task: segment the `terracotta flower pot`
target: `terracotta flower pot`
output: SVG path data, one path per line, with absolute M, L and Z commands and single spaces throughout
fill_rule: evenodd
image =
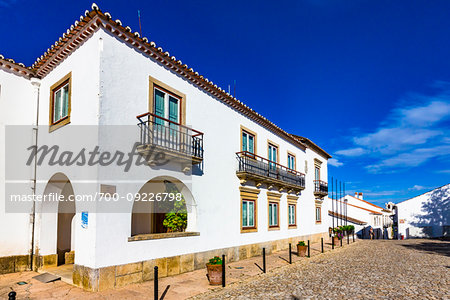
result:
M 340 246 L 340 242 L 339 238 L 335 236 L 334 238 L 333 236 L 334 242 L 334 246 Z
M 297 245 L 297 250 L 298 256 L 302 257 L 306 257 L 307 246 L 303 246 Z
M 221 264 L 217 265 L 213 265 L 208 263 L 207 265 L 206 263 L 207 271 L 207 276 L 211 285 L 221 285 L 222 283 L 222 266 Z

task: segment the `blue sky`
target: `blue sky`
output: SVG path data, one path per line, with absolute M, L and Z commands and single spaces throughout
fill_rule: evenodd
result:
M 143 35 L 225 89 L 236 80 L 236 97 L 289 132 L 308 137 L 333 155 L 329 169 L 329 174 L 347 182 L 347 190 L 364 192 L 366 200 L 381 204 L 387 201 L 400 201 L 450 182 L 450 17 L 450 1 L 366 1 L 362 0 L 346 1 L 307 0 L 301 1 L 129 1 L 97 1 L 99 7 L 138 32 L 137 9 L 141 11 Z M 30 66 L 91 5 L 91 1 L 71 1 L 62 6 L 60 1 L 0 0 L 0 54 Z

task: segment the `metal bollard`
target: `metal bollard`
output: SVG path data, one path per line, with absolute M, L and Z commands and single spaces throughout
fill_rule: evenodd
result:
M 155 266 L 154 269 L 154 300 L 158 300 L 159 299 L 158 296 L 159 295 L 158 290 L 158 266 Z
M 308 259 L 310 256 L 310 240 L 308 240 Z
M 334 238 L 332 235 L 332 248 L 334 251 Z
M 340 240 L 340 247 L 342 247 L 342 237 Z
M 265 248 L 263 248 L 263 273 L 266 273 L 266 261 L 265 252 Z
M 349 235 L 347 233 L 347 244 L 349 244 Z
M 355 242 L 355 240 L 354 231 L 352 235 L 353 235 L 353 242 Z
M 222 287 L 225 287 L 226 283 L 226 277 L 225 279 L 226 274 L 225 257 L 225 255 L 222 255 Z
M 324 247 L 323 242 L 323 238 L 321 238 L 321 252 L 324 253 Z
M 291 243 L 289 243 L 289 264 L 292 264 L 292 254 L 291 247 Z
M 8 300 L 15 300 L 16 298 L 16 294 L 18 294 L 14 291 L 12 291 L 8 293 Z

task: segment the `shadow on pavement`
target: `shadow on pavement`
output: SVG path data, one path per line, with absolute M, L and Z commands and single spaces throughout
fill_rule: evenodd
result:
M 403 247 L 414 249 L 422 251 L 432 252 L 437 254 L 446 256 L 450 256 L 450 242 L 439 242 L 429 241 L 425 241 L 420 243 L 414 244 L 402 244 Z

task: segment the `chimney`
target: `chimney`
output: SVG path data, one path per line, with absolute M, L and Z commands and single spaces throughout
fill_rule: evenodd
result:
M 358 194 L 359 193 L 355 192 L 355 196 L 353 197 L 358 198 Z
M 361 191 L 359 194 L 359 199 L 363 200 L 363 194 Z

